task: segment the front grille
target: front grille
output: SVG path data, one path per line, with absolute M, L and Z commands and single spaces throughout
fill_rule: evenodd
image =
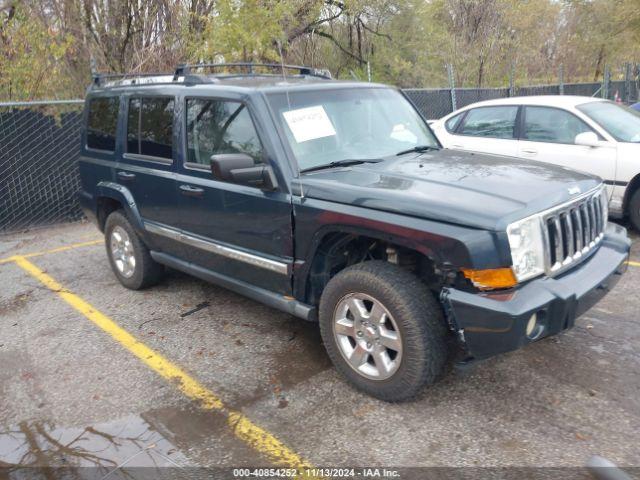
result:
M 578 262 L 596 248 L 604 236 L 604 230 L 607 222 L 608 208 L 605 190 L 601 188 L 595 192 L 591 192 L 584 196 L 547 213 L 543 217 L 545 239 L 546 263 L 547 274 L 555 275 L 569 268 Z

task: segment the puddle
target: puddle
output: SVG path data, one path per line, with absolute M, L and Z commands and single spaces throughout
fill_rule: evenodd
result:
M 66 478 L 139 478 L 142 470 L 145 478 L 166 478 L 187 477 L 179 472 L 190 462 L 162 432 L 151 418 L 157 419 L 160 415 L 155 412 L 150 417 L 131 415 L 114 421 L 82 427 L 62 428 L 48 422 L 21 422 L 13 426 L 0 429 L 0 478 Z M 132 475 L 132 468 L 138 473 Z
M 150 480 L 205 478 L 230 478 L 228 467 L 239 465 L 262 465 L 262 461 L 253 449 L 235 436 L 228 428 L 227 418 L 218 412 L 202 410 L 194 404 L 185 404 L 182 408 L 172 407 L 157 408 L 137 415 L 130 415 L 111 421 L 86 426 L 63 428 L 51 422 L 20 422 L 10 427 L 0 426 L 0 480 L 62 479 L 105 480 L 123 479 Z

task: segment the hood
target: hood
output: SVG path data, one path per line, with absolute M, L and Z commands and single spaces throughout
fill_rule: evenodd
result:
M 305 197 L 330 201 L 489 230 L 504 230 L 509 223 L 565 202 L 598 186 L 602 182 L 598 178 L 559 166 L 502 156 L 443 149 L 436 151 L 390 158 L 378 163 L 367 163 L 350 167 L 329 169 L 303 174 L 300 180 Z

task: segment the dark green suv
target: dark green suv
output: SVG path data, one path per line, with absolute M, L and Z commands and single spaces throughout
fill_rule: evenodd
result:
M 368 83 L 335 81 L 310 68 L 273 65 L 236 64 L 180 66 L 173 75 L 112 78 L 98 76 L 88 90 L 80 167 L 82 207 L 105 234 L 109 260 L 119 282 L 136 290 L 158 283 L 166 266 L 183 271 L 320 325 L 325 346 L 337 369 L 357 387 L 381 399 L 395 401 L 410 398 L 443 372 L 452 338 L 463 348 L 467 359 L 480 359 L 516 348 L 567 329 L 617 281 L 625 266 L 630 244 L 624 228 L 607 223 L 608 201 L 600 179 L 562 168 L 503 157 L 443 150 L 424 119 L 399 89 Z

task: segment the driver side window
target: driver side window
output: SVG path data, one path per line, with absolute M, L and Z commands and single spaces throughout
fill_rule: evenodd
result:
M 186 99 L 187 165 L 196 166 L 210 166 L 210 156 L 217 154 L 243 153 L 252 157 L 255 164 L 264 163 L 263 156 L 263 150 L 250 114 L 246 106 L 241 102 L 205 99 Z
M 581 120 L 572 114 L 563 110 L 557 108 L 541 107 L 534 107 L 526 106 L 525 111 L 524 131 L 523 134 L 525 140 L 539 142 L 569 144 L 575 144 L 575 138 L 578 134 L 586 132 L 592 132 L 594 131 Z

